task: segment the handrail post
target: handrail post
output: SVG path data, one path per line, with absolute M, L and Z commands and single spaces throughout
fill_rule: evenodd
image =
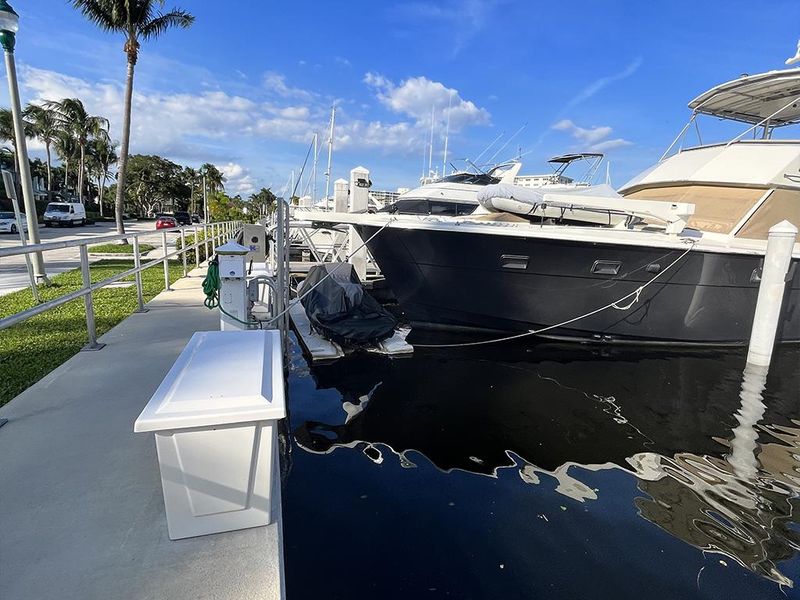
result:
M 88 343 L 82 350 L 100 350 L 105 344 L 98 344 L 97 340 L 95 320 L 93 308 L 93 301 L 91 287 L 91 282 L 88 253 L 87 245 L 80 245 L 80 260 L 83 288 L 86 292 L 84 295 L 84 301 L 87 327 Z
M 188 275 L 187 264 L 187 259 L 186 255 L 187 253 L 186 246 L 185 227 L 180 227 L 181 245 L 181 250 L 183 269 L 183 277 L 186 277 Z
M 204 222 L 203 224 L 204 244 L 205 252 L 205 256 L 207 263 L 210 259 L 209 247 L 208 230 L 208 224 Z
M 216 250 L 217 245 L 216 232 L 217 231 L 215 223 L 211 223 L 211 249 L 213 254 Z
M 141 271 L 141 260 L 139 246 L 139 236 L 135 235 L 133 238 L 134 262 L 136 270 L 135 277 L 137 292 L 137 301 L 138 307 L 135 312 L 141 313 L 148 312 L 144 305 L 142 280 Z
M 162 230 L 162 242 L 163 260 L 163 264 L 165 284 L 165 291 L 171 291 L 169 280 L 169 268 L 167 256 L 167 240 L 166 231 Z
M 195 253 L 196 267 L 200 267 L 200 242 L 198 234 L 199 229 L 195 224 L 194 229 L 194 249 Z
M 284 235 L 285 231 L 283 222 L 284 218 L 285 206 L 282 199 L 278 199 L 278 203 L 276 207 L 275 255 L 275 273 L 277 290 L 275 294 L 275 306 L 276 314 L 281 314 L 284 309 L 284 288 L 286 284 L 284 278 Z M 281 315 L 275 324 L 278 329 L 284 334 L 284 322 Z

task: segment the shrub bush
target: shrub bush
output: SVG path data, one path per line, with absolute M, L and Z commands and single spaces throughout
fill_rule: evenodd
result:
M 187 234 L 185 237 L 187 247 L 191 247 L 195 242 L 195 238 L 194 234 Z M 206 261 L 205 244 L 201 244 L 199 247 L 200 262 Z M 195 253 L 193 249 L 188 251 L 187 256 L 187 262 L 195 265 Z M 198 231 L 198 241 L 201 242 L 205 240 L 205 235 L 203 231 Z M 175 242 L 177 250 L 182 248 L 182 241 L 179 237 Z

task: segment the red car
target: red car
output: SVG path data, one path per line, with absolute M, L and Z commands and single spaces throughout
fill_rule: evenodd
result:
M 178 222 L 174 217 L 168 216 L 159 216 L 156 221 L 155 225 L 156 229 L 167 229 L 171 228 L 178 227 Z

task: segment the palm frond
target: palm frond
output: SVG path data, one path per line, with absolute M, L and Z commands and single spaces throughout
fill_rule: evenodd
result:
M 83 15 L 101 29 L 107 31 L 124 31 L 127 25 L 124 12 L 122 10 L 128 2 L 124 0 L 72 0 L 73 7 L 81 11 Z
M 195 17 L 186 11 L 179 9 L 174 9 L 169 12 L 164 14 L 160 14 L 146 22 L 141 24 L 139 28 L 139 35 L 145 40 L 156 38 L 167 30 L 174 27 L 188 28 L 194 23 Z

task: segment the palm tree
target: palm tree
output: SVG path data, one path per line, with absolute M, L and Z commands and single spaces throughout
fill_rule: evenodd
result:
M 201 173 L 205 175 L 207 185 L 212 192 L 216 192 L 224 190 L 224 186 L 225 178 L 222 172 L 214 165 L 210 163 L 204 163 L 200 169 Z
M 22 196 L 20 185 L 21 185 L 19 171 L 18 157 L 13 115 L 10 109 L 2 108 L 0 111 L 0 142 L 5 142 L 10 144 L 10 150 L 14 155 L 13 168 L 18 196 Z M 26 137 L 33 137 L 33 130 L 30 122 L 23 120 L 23 130 Z
M 54 142 L 54 148 L 64 166 L 64 191 L 66 192 L 69 186 L 69 181 L 70 163 L 76 159 L 79 153 L 77 141 L 69 132 L 60 131 L 57 136 Z
M 84 204 L 84 190 L 86 155 L 86 147 L 90 139 L 107 134 L 109 123 L 105 117 L 90 115 L 81 100 L 76 98 L 68 98 L 58 102 L 49 102 L 45 105 L 54 111 L 63 130 L 72 134 L 76 139 L 79 151 L 78 186 L 79 201 Z
M 108 137 L 99 137 L 91 140 L 88 149 L 90 172 L 94 174 L 97 179 L 98 193 L 98 199 L 100 211 L 100 215 L 104 217 L 103 205 L 105 189 L 105 184 L 109 177 L 109 172 L 112 166 L 117 163 L 118 159 L 116 151 L 117 144 L 112 142 Z
M 190 188 L 190 214 L 196 214 L 195 205 L 195 187 L 200 185 L 202 182 L 202 176 L 199 170 L 189 167 L 184 167 L 183 175 L 186 183 Z
M 57 114 L 54 110 L 41 106 L 33 104 L 29 104 L 25 109 L 24 114 L 31 123 L 35 135 L 39 140 L 45 144 L 46 154 L 48 200 L 52 199 L 52 188 L 51 147 L 56 141 L 61 130 Z
M 164 0 L 73 0 L 73 6 L 78 9 L 91 21 L 104 31 L 121 33 L 126 37 L 123 49 L 127 56 L 127 67 L 126 86 L 118 177 L 115 203 L 116 221 L 118 233 L 124 234 L 124 226 L 122 216 L 126 169 L 129 151 L 134 73 L 140 47 L 140 39 L 145 41 L 156 38 L 169 29 L 175 27 L 189 28 L 194 21 L 194 17 L 188 12 L 175 8 L 163 14 L 156 9 L 163 7 Z

